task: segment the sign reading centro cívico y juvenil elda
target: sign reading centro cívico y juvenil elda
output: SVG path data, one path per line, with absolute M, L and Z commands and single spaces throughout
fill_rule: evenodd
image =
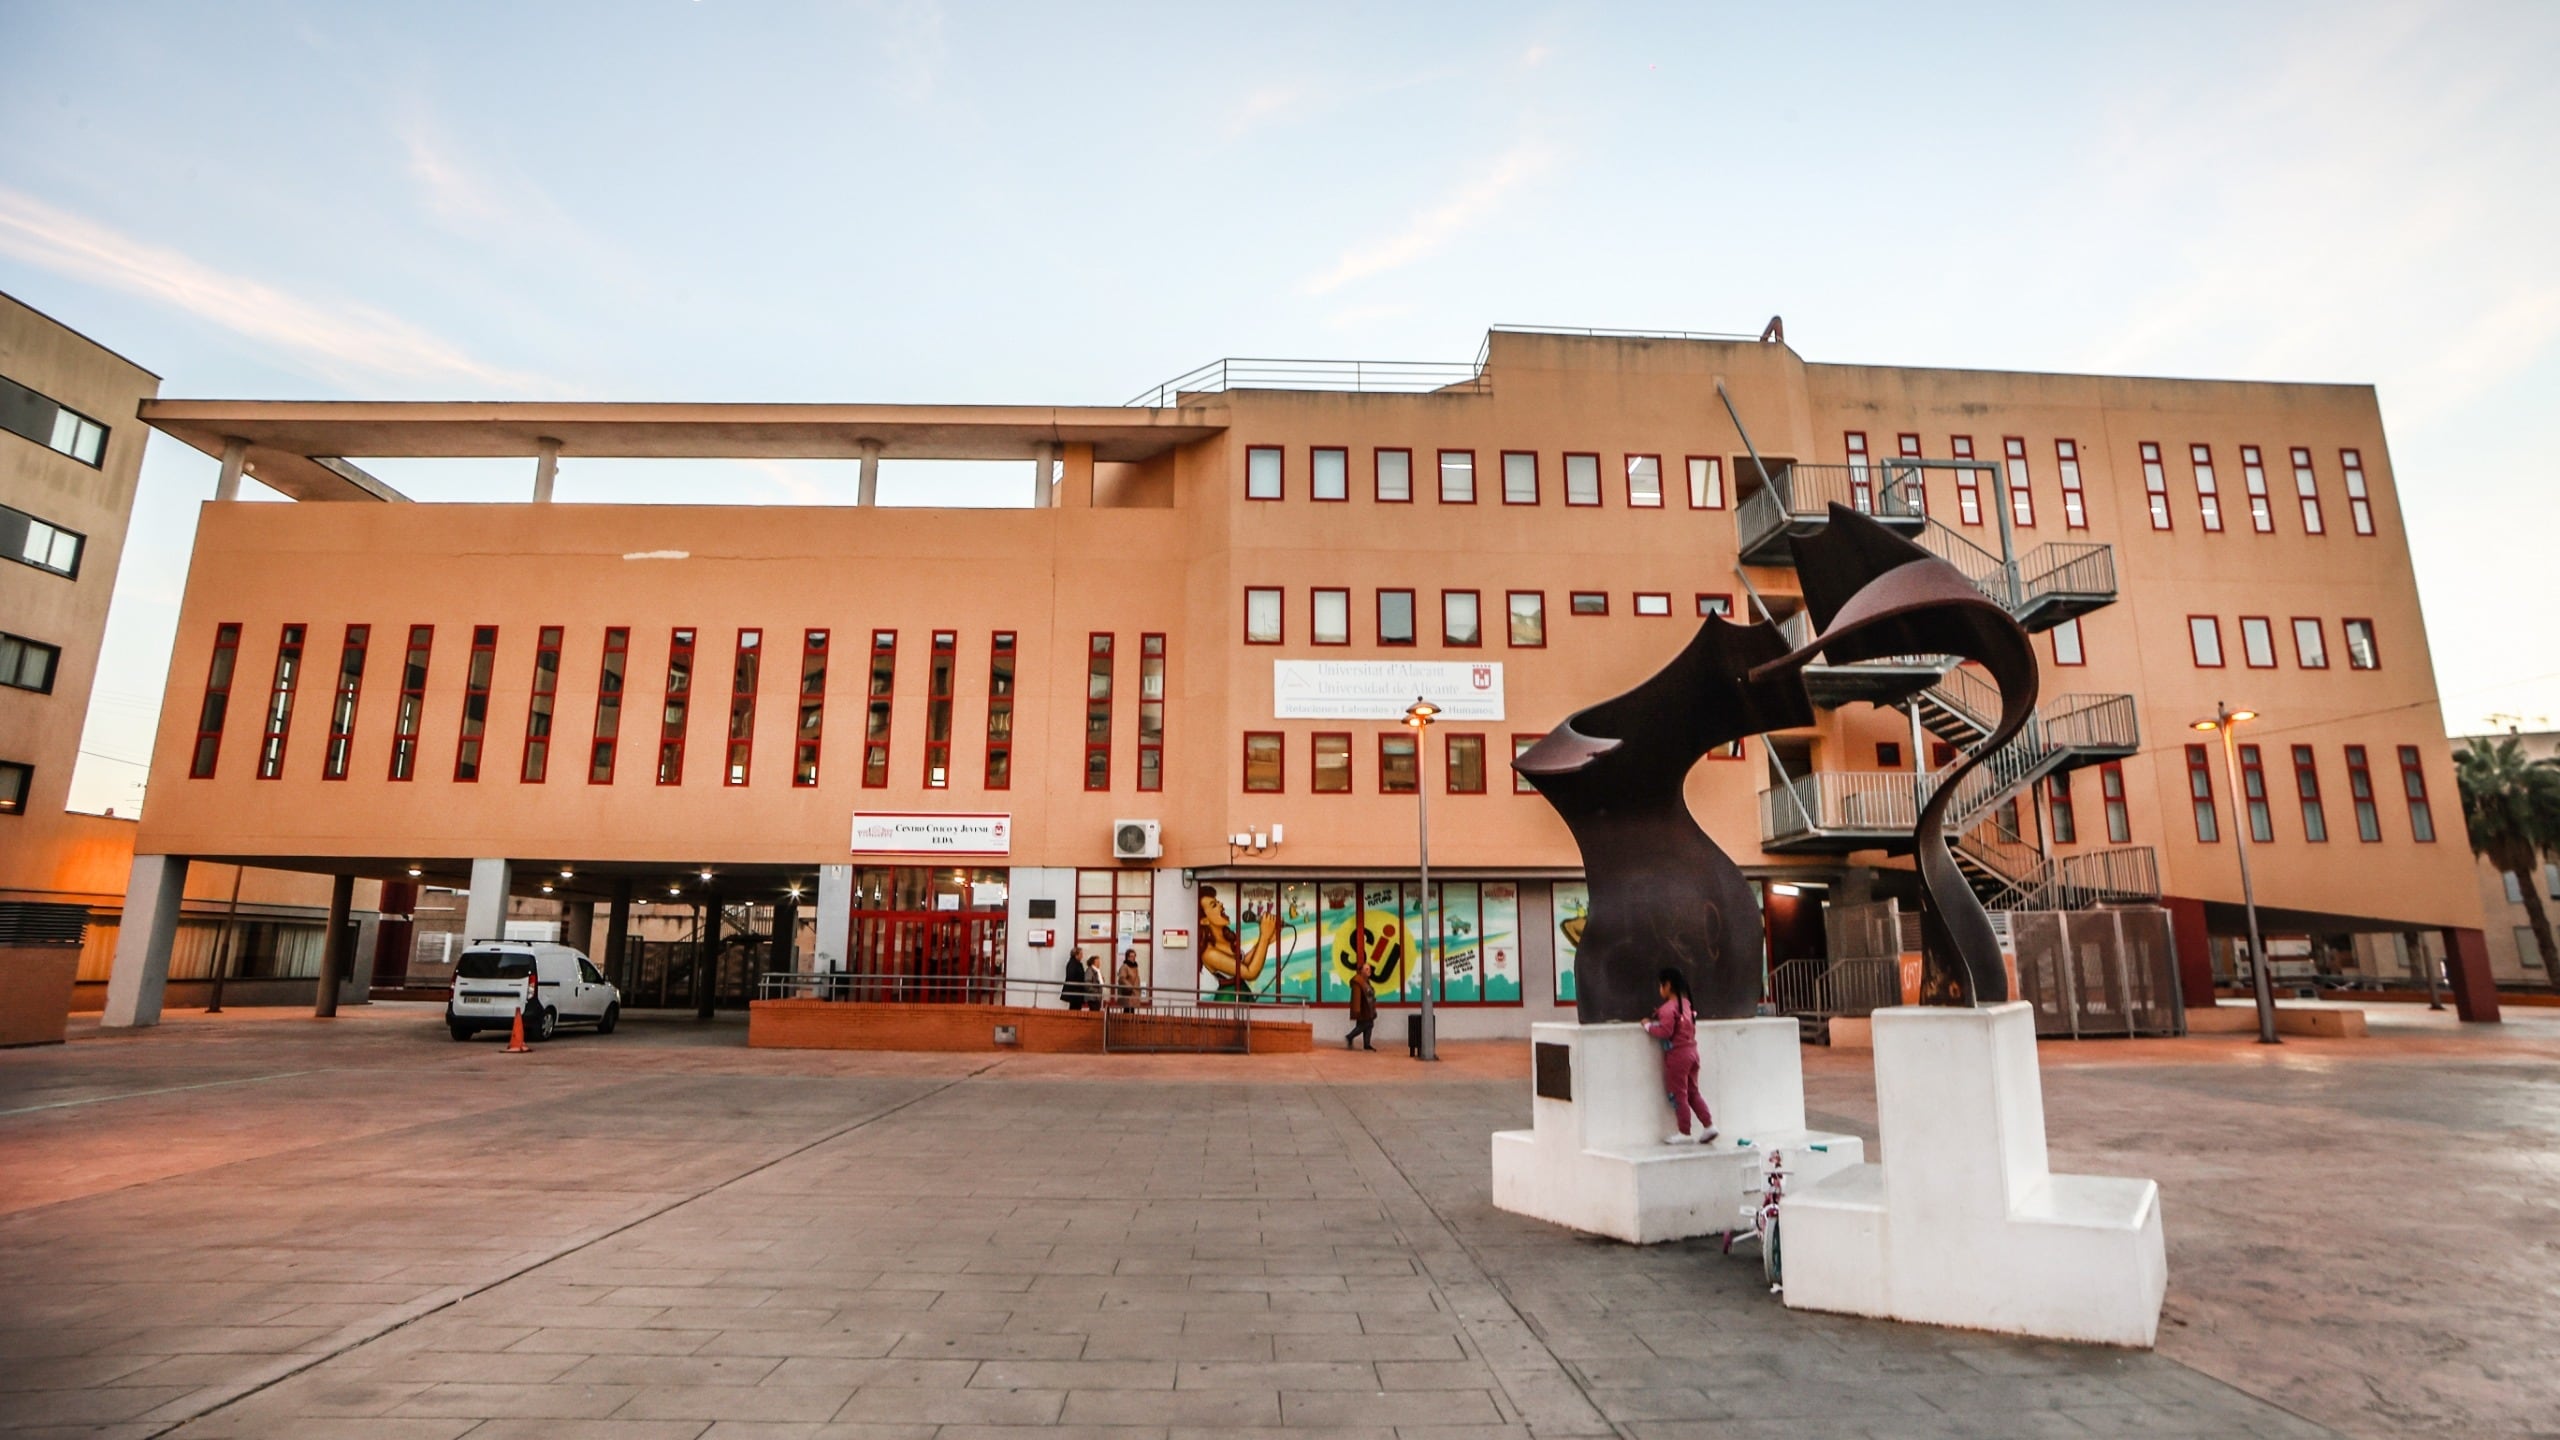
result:
M 1002 855 L 1010 853 L 1010 814 L 894 812 L 857 812 L 853 814 L 850 849 L 855 853 L 908 854 Z
M 1418 695 L 1440 707 L 1442 721 L 1504 721 L 1503 666 L 1498 662 L 1274 660 L 1274 719 L 1400 720 Z

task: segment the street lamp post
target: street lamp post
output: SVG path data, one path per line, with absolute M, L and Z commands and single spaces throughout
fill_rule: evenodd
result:
M 1427 767 L 1425 763 L 1427 732 L 1440 709 L 1420 696 L 1405 712 L 1403 723 L 1415 729 L 1416 790 L 1418 805 L 1418 852 L 1420 889 L 1424 934 L 1421 944 L 1414 948 L 1414 968 L 1420 969 L 1428 955 L 1435 909 L 1430 886 L 1428 847 Z M 1437 971 L 1424 972 L 1420 1010 L 1420 1045 L 1418 1059 L 1436 1062 L 1436 1020 L 1434 1006 Z
M 2256 910 L 2248 849 L 2247 797 L 2240 786 L 2232 731 L 2237 724 L 2256 719 L 2256 712 L 2247 710 L 2233 711 L 2218 700 L 2215 719 L 2194 722 L 2191 729 L 2219 733 L 2225 762 L 2226 786 L 2232 796 L 2235 846 L 2239 859 L 2260 1044 L 2281 1044 L 2277 1033 L 2271 983 Z

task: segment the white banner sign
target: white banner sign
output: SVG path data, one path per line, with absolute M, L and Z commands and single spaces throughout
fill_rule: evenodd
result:
M 1010 848 L 1010 816 L 1006 814 L 971 814 L 892 812 L 854 812 L 850 848 L 856 853 L 1006 855 Z
M 1442 721 L 1504 721 L 1503 664 L 1494 662 L 1275 660 L 1274 717 L 1278 719 L 1333 719 L 1385 721 L 1399 720 L 1418 696 L 1440 707 Z

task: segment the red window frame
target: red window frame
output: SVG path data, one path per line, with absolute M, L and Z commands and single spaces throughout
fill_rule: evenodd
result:
M 1688 487 L 1689 508 L 1696 510 L 1721 510 L 1727 508 L 1722 457 L 1692 454 L 1684 456 L 1684 478 Z M 1702 463 L 1706 466 L 1704 487 L 1699 484 L 1700 474 L 1699 467 Z M 1702 488 L 1707 498 L 1706 504 L 1700 501 Z
M 957 631 L 929 631 L 928 682 L 921 782 L 925 789 L 950 789 L 952 736 L 957 667 Z
M 1734 614 L 1733 596 L 1728 592 L 1697 592 L 1694 597 L 1698 619 L 1703 619 L 1711 615 L 1717 615 L 1730 620 Z
M 237 655 L 242 627 L 237 621 L 217 624 L 190 765 L 189 778 L 212 778 L 216 772 L 221 739 L 226 725 L 228 701 L 236 673 Z
M 629 677 L 629 627 L 608 627 L 604 632 L 588 771 L 588 783 L 611 785 L 614 780 L 618 751 L 619 720 Z
M 344 781 L 348 776 L 352 755 L 352 740 L 360 699 L 361 687 L 369 650 L 369 624 L 348 624 L 345 629 L 322 772 L 324 781 Z
M 498 632 L 497 625 L 474 626 L 466 668 L 464 693 L 457 734 L 457 745 L 453 776 L 455 783 L 476 783 L 487 738 L 489 699 L 493 683 Z
M 1544 738 L 1543 734 L 1524 734 L 1515 732 L 1511 736 L 1514 769 L 1512 794 L 1537 794 L 1536 788 L 1517 767 L 1516 763 L 1519 758 Z
M 792 784 L 794 788 L 813 788 L 819 784 L 823 741 L 824 708 L 830 632 L 826 628 L 805 629 L 794 713 L 794 738 Z
M 2273 644 L 2271 618 L 2264 616 L 2240 616 L 2238 620 L 2243 646 L 2244 667 L 2254 669 L 2274 668 L 2278 665 L 2277 654 Z M 2253 654 L 2250 642 L 2251 628 L 2253 624 L 2259 627 L 2265 643 L 2265 659 L 2262 663 Z
M 2223 647 L 2218 618 L 2214 616 L 2190 614 L 2187 619 L 2190 636 L 2191 657 L 2197 668 L 2226 668 L 2227 654 Z M 2200 619 L 2210 624 L 2215 654 L 2209 662 L 2205 659 L 2198 645 L 2199 633 L 2194 624 Z
M 519 765 L 520 783 L 546 783 L 549 752 L 556 715 L 557 693 L 565 637 L 564 626 L 541 626 L 537 632 L 537 647 L 530 679 L 525 734 Z
M 2191 468 L 2198 499 L 2202 528 L 2208 533 L 2222 533 L 2224 527 L 2219 500 L 2218 477 L 2213 461 L 2210 444 L 2191 443 L 2189 447 Z
M 2348 658 L 2348 668 L 2352 670 L 2377 670 L 2381 668 L 2379 656 L 2378 637 L 2373 620 L 2365 617 L 2346 617 L 2342 619 L 2342 639 Z M 2369 663 L 2358 663 L 2356 640 L 2357 627 L 2362 627 L 2365 653 L 2369 658 Z
M 2165 532 L 2173 529 L 2173 518 L 2168 499 L 2161 448 L 2157 442 L 2140 441 L 2139 450 L 2150 523 L 2152 530 Z
M 2055 443 L 2058 473 L 2067 529 L 2083 530 L 2088 529 L 2084 489 L 2076 440 L 2058 438 Z
M 1979 527 L 1984 523 L 1980 489 L 1980 472 L 1969 468 L 1955 471 L 1960 520 L 1965 526 Z M 1950 443 L 1953 458 L 1967 461 L 1975 459 L 1971 436 L 1951 436 Z
M 1351 589 L 1344 587 L 1315 587 L 1310 590 L 1310 644 L 1318 646 L 1346 646 L 1350 644 L 1349 600 Z M 1339 639 L 1326 639 L 1319 621 L 1319 598 L 1328 595 L 1341 597 L 1342 624 Z
M 2298 668 L 2309 670 L 2324 670 L 2330 668 L 2329 653 L 2326 642 L 2325 626 L 2318 617 L 2298 617 L 2290 617 L 2292 637 L 2296 651 Z M 2306 656 L 2302 646 L 2305 625 L 2310 626 L 2319 648 L 2317 656 Z
M 1242 734 L 1241 754 L 1243 794 L 1277 794 L 1286 792 L 1286 733 L 1275 731 L 1247 731 Z M 1271 770 L 1269 783 L 1257 784 L 1255 779 L 1256 749 L 1258 744 L 1265 746 Z
M 396 710 L 388 780 L 406 783 L 414 779 L 423 724 L 424 697 L 432 657 L 433 625 L 411 625 L 403 663 L 400 694 Z
M 2414 841 L 2420 843 L 2435 843 L 2437 836 L 2420 751 L 2413 744 L 2396 747 Z
M 2047 787 L 2048 828 L 2055 844 L 2077 844 L 2076 818 L 2069 780 L 2069 772 L 2065 771 L 2048 776 Z
M 1245 645 L 1284 645 L 1286 632 L 1285 605 L 1285 587 L 1271 586 L 1246 586 L 1242 614 L 1242 640 Z M 1254 601 L 1257 595 L 1268 595 L 1272 597 L 1272 609 L 1277 624 L 1273 636 L 1268 639 L 1257 639 L 1253 632 Z
M 756 706 L 761 675 L 761 628 L 741 628 L 737 631 L 733 656 L 732 687 L 723 783 L 728 786 L 744 786 L 750 783 Z
M 1348 732 L 1315 732 L 1310 735 L 1310 760 L 1311 794 L 1353 794 L 1352 735 Z M 1325 760 L 1330 741 L 1340 760 L 1340 782 L 1335 785 L 1327 785 Z
M 1373 450 L 1373 499 L 1376 503 L 1405 504 L 1413 502 L 1413 477 L 1412 450 L 1408 447 L 1379 447 Z M 1401 455 L 1404 460 L 1404 494 L 1397 496 L 1386 495 L 1383 486 L 1383 458 L 1389 455 Z
M 2033 499 L 2026 443 L 2022 437 L 2008 436 L 2003 438 L 2004 470 L 2010 494 L 2011 517 L 2016 528 L 2035 528 Z
M 886 788 L 889 784 L 894 714 L 897 633 L 896 629 L 874 629 L 871 635 L 871 644 L 865 676 L 864 747 L 861 787 L 868 789 Z
M 2376 534 L 2371 508 L 2367 481 L 2363 470 L 2359 448 L 2348 447 L 2340 450 L 2342 470 L 2345 477 L 2345 488 L 2350 507 L 2353 532 L 2358 536 L 2371 537 Z
M 2272 816 L 2261 748 L 2255 744 L 2238 745 L 2238 763 L 2251 841 L 2260 844 L 2273 844 Z
M 1107 792 L 1111 786 L 1112 756 L 1112 720 L 1116 639 L 1114 632 L 1090 632 L 1087 651 L 1087 690 L 1085 701 L 1084 787 L 1088 792 Z
M 2261 450 L 2256 445 L 2241 445 L 2240 451 L 2244 482 L 2244 492 L 2249 504 L 2253 531 L 2260 534 L 2273 533 L 2271 500 Z
M 1563 452 L 1561 473 L 1565 505 L 1569 507 L 1584 508 L 1599 507 L 1604 504 L 1604 484 L 1599 466 L 1600 454 L 1596 452 L 1568 452 Z M 1578 498 L 1575 476 L 1576 462 L 1587 462 L 1589 474 L 1588 498 Z
M 1505 592 L 1505 605 L 1504 616 L 1507 648 L 1543 649 L 1546 645 L 1547 625 L 1543 590 L 1510 590 Z M 1519 640 L 1514 623 L 1513 601 L 1522 596 L 1534 597 L 1537 603 L 1537 636 L 1533 641 Z
M 1018 671 L 1018 642 L 1016 632 L 998 631 L 991 632 L 985 762 L 982 781 L 986 790 L 1002 791 L 1010 789 L 1010 754 Z
M 1435 451 L 1435 495 L 1439 503 L 1473 505 L 1478 503 L 1481 488 L 1475 462 L 1476 452 L 1471 448 L 1458 449 L 1446 448 Z M 1447 462 L 1453 456 L 1466 456 L 1467 488 L 1463 499 L 1449 499 L 1449 472 Z
M 1309 490 L 1311 501 L 1319 503 L 1348 503 L 1348 446 L 1310 446 Z M 1321 493 L 1319 458 L 1328 454 L 1340 457 L 1340 485 L 1341 493 L 1329 496 Z
M 2086 666 L 2086 638 L 2078 617 L 2074 616 L 2059 623 L 2048 634 L 2054 664 L 2059 667 L 2073 668 Z M 2066 657 L 2063 640 L 2066 631 L 2070 638 L 2070 654 Z
M 2193 823 L 2199 843 L 2219 843 L 2218 811 L 2215 802 L 2212 770 L 2206 745 L 2190 744 L 2184 747 Z
M 1380 732 L 1378 738 L 1379 794 L 1417 794 L 1423 781 L 1418 732 L 1410 730 Z M 1391 746 L 1403 746 L 1411 762 L 1414 783 L 1408 786 L 1397 786 L 1390 783 L 1389 752 Z
M 2314 748 L 2306 744 L 2297 744 L 2290 747 L 2306 843 L 2327 843 L 2328 837 Z
M 1503 450 L 1498 453 L 1501 470 L 1502 504 L 1537 506 L 1543 498 L 1537 451 Z M 1511 463 L 1515 457 L 1528 461 L 1528 499 L 1514 499 L 1511 492 Z
M 1479 732 L 1449 732 L 1444 735 L 1444 794 L 1484 794 L 1487 790 L 1485 774 L 1485 736 Z M 1461 770 L 1457 757 L 1462 745 L 1472 746 L 1474 753 L 1474 783 L 1471 787 L 1460 784 Z
M 1900 770 L 1904 764 L 1901 742 L 1881 741 L 1876 743 L 1875 750 L 1877 768 L 1885 770 Z
M 1473 589 L 1443 589 L 1440 593 L 1443 615 L 1443 631 L 1442 644 L 1444 648 L 1478 649 L 1483 647 L 1484 635 L 1484 618 L 1482 613 L 1481 592 Z M 1452 639 L 1450 609 L 1451 601 L 1460 596 L 1468 597 L 1473 603 L 1475 612 L 1475 638 L 1471 640 Z
M 2317 488 L 2316 472 L 2311 451 L 2306 447 L 2290 447 L 2290 455 L 2303 524 L 2307 534 L 2318 535 L 2325 534 L 2325 525 Z
M 1853 507 L 1862 513 L 1873 513 L 1873 484 L 1865 432 L 1852 430 L 1844 432 L 1844 450 L 1849 473 Z
M 671 631 L 657 759 L 656 783 L 661 786 L 681 785 L 697 636 L 692 627 L 672 627 Z
M 1663 467 L 1659 453 L 1636 452 L 1623 455 L 1623 468 L 1628 508 L 1663 508 L 1665 504 Z M 1636 487 L 1636 473 L 1638 461 L 1651 461 L 1654 477 L 1654 497 L 1649 500 L 1640 499 Z
M 2351 799 L 2356 817 L 2360 842 L 2377 844 L 2381 839 L 2378 815 L 2378 798 L 2373 785 L 2366 747 L 2359 745 L 2348 745 L 2343 748 L 2350 784 Z
M 298 687 L 308 624 L 290 623 L 280 627 L 277 657 L 268 704 L 263 716 L 264 723 L 257 770 L 258 779 L 281 778 L 294 700 Z
M 1285 501 L 1285 447 L 1272 445 L 1250 445 L 1246 447 L 1245 486 L 1245 500 L 1264 504 Z M 1256 458 L 1263 455 L 1271 455 L 1274 469 L 1274 483 L 1270 495 L 1255 494 L 1254 466 Z
M 2099 766 L 2102 806 L 2109 844 L 2130 844 L 2131 834 L 2126 788 L 2120 761 L 2107 761 Z
M 1674 613 L 1670 604 L 1670 592 L 1632 592 L 1631 613 L 1642 618 L 1668 618 Z M 1645 607 L 1647 600 L 1660 601 L 1660 609 L 1649 612 Z
M 1573 591 L 1569 593 L 1568 615 L 1590 617 L 1604 617 L 1610 614 L 1608 592 Z M 1581 609 L 1581 602 L 1587 599 L 1598 600 L 1598 609 Z
M 1167 636 L 1160 632 L 1142 632 L 1137 756 L 1138 768 L 1136 789 L 1141 792 L 1155 792 L 1163 790 L 1162 756 L 1167 678 Z
M 1375 615 L 1377 642 L 1381 647 L 1409 648 L 1418 645 L 1418 617 L 1415 591 L 1408 588 L 1381 588 L 1375 594 Z M 1400 640 L 1387 638 L 1385 620 L 1386 599 L 1389 595 L 1400 595 L 1406 598 L 1410 629 L 1406 638 Z

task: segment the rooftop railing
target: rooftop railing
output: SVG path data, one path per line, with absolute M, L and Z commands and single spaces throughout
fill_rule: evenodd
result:
M 1175 405 L 1180 396 L 1254 389 L 1372 393 L 1481 393 L 1490 389 L 1481 363 L 1228 357 L 1209 362 L 1141 393 L 1126 403 L 1132 408 L 1165 408 Z

